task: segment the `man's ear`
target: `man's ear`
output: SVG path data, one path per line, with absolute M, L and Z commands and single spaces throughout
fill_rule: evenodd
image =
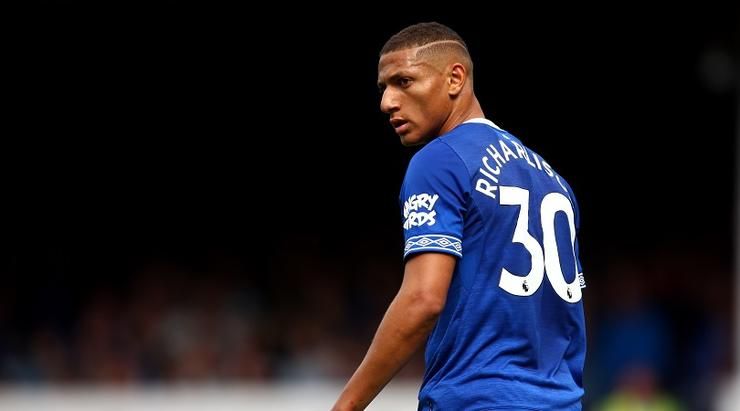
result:
M 467 80 L 467 72 L 463 64 L 459 63 L 453 63 L 450 68 L 450 71 L 448 77 L 448 83 L 449 87 L 448 92 L 451 96 L 456 96 L 460 94 Z

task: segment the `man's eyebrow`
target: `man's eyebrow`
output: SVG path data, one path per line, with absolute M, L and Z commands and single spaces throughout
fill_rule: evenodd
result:
M 409 73 L 402 70 L 397 72 L 396 72 L 391 75 L 384 81 L 378 80 L 377 84 L 379 88 L 383 88 L 386 84 L 394 81 L 402 77 L 409 77 L 410 75 Z

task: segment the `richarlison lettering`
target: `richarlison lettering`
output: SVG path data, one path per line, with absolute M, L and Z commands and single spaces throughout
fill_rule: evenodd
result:
M 407 230 L 413 227 L 425 225 L 431 226 L 436 223 L 436 211 L 433 210 L 435 204 L 439 198 L 439 194 L 432 194 L 423 193 L 411 195 L 405 202 L 403 211 L 405 220 L 403 226 Z
M 493 144 L 489 144 L 485 149 L 487 156 L 482 157 L 481 161 L 482 165 L 479 170 L 482 175 L 476 182 L 475 190 L 493 199 L 496 199 L 496 194 L 499 188 L 498 184 L 500 175 L 503 167 L 511 160 L 522 160 L 526 161 L 528 165 L 545 173 L 551 178 L 555 178 L 560 185 L 566 192 L 568 191 L 561 181 L 559 176 L 553 172 L 552 168 L 547 162 L 540 158 L 533 152 L 529 152 L 520 144 L 505 136 L 509 141 L 509 145 L 503 140 L 499 140 L 498 145 Z

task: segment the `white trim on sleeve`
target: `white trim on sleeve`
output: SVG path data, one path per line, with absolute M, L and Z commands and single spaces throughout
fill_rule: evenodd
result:
M 453 236 L 437 234 L 427 234 L 425 235 L 411 236 L 406 242 L 404 252 L 404 258 L 411 253 L 422 251 L 440 251 L 452 254 L 462 258 L 462 244 L 461 240 Z

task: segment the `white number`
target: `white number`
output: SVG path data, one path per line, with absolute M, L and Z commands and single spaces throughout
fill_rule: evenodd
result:
M 500 186 L 500 204 L 505 205 L 519 205 L 520 209 L 512 240 L 515 244 L 520 242 L 531 255 L 531 270 L 527 275 L 521 276 L 510 273 L 506 268 L 502 268 L 499 286 L 506 291 L 516 296 L 530 296 L 538 290 L 546 273 L 549 281 L 556 293 L 564 300 L 571 303 L 575 303 L 581 300 L 582 296 L 577 265 L 575 267 L 576 276 L 571 284 L 566 282 L 561 266 L 555 234 L 554 223 L 555 215 L 559 210 L 566 214 L 570 231 L 571 248 L 575 262 L 575 237 L 574 212 L 571 204 L 567 197 L 559 193 L 550 193 L 544 197 L 540 206 L 540 216 L 542 225 L 544 252 L 538 241 L 528 232 L 529 212 L 529 191 L 518 187 Z
M 570 302 L 576 302 L 580 300 L 582 295 L 579 279 L 577 263 L 574 268 L 575 276 L 573 282 L 566 283 L 562 270 L 555 236 L 554 221 L 556 212 L 561 211 L 565 212 L 568 222 L 570 232 L 571 244 L 571 250 L 573 253 L 573 261 L 576 262 L 575 251 L 575 237 L 574 214 L 572 206 L 569 200 L 563 195 L 559 193 L 550 193 L 545 196 L 542 201 L 540 215 L 543 232 L 543 240 L 545 259 L 545 267 L 549 281 L 556 292 L 563 300 Z
M 503 205 L 517 205 L 521 206 L 512 241 L 523 244 L 525 248 L 531 255 L 531 268 L 530 273 L 523 277 L 512 274 L 505 268 L 502 269 L 499 286 L 508 292 L 515 295 L 522 296 L 528 296 L 534 294 L 539 287 L 543 279 L 544 271 L 544 260 L 542 248 L 536 239 L 529 234 L 528 229 L 528 225 L 529 191 L 518 187 L 500 186 L 500 203 Z

